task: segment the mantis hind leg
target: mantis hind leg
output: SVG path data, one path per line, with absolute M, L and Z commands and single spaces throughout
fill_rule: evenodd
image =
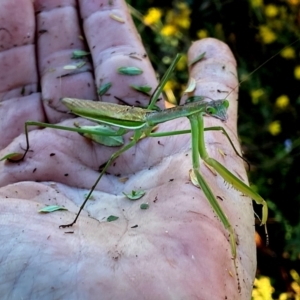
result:
M 225 129 L 221 126 L 216 126 L 212 127 L 208 127 L 204 128 L 204 131 L 222 131 L 222 132 L 228 140 L 233 149 L 237 156 L 247 163 L 249 171 L 250 169 L 250 165 L 248 161 L 240 154 L 234 145 L 228 134 Z M 150 133 L 149 136 L 154 137 L 160 137 L 185 134 L 190 134 L 191 132 L 191 130 L 180 130 L 182 131 L 163 132 L 158 132 Z
M 60 225 L 59 228 L 64 228 L 73 226 L 76 222 L 81 212 L 85 206 L 85 205 L 89 199 L 103 176 L 109 167 L 113 162 L 116 158 L 118 158 L 121 154 L 125 152 L 136 144 L 140 137 L 140 131 L 136 131 L 133 137 L 133 140 L 124 146 L 113 154 L 111 156 L 105 165 L 101 172 L 96 181 L 90 190 L 84 201 L 80 207 L 78 212 L 75 218 L 71 223 L 63 225 Z
M 61 228 L 72 227 L 76 222 L 82 210 L 94 191 L 96 187 L 107 170 L 114 160 L 118 157 L 123 153 L 135 145 L 139 139 L 141 135 L 141 131 L 137 130 L 133 136 L 133 140 L 114 153 L 107 162 L 101 172 L 96 181 L 90 190 L 84 201 L 80 207 L 78 212 L 75 218 L 72 223 L 67 224 L 58 226 Z M 13 153 L 12 158 L 6 157 L 2 158 L 14 163 L 22 161 L 25 157 L 30 149 L 28 130 L 28 126 L 40 126 L 50 128 L 76 132 L 79 133 L 89 133 L 88 129 L 84 129 L 73 127 L 69 127 L 57 125 L 33 121 L 26 121 L 25 125 L 26 147 L 23 154 Z M 126 132 L 122 131 L 116 131 L 114 136 L 121 136 Z M 92 135 L 95 131 L 91 131 Z
M 26 156 L 30 149 L 29 136 L 29 129 L 28 131 L 29 126 L 37 126 L 47 128 L 59 129 L 63 130 L 72 131 L 78 132 L 79 131 L 75 128 L 50 124 L 36 121 L 26 121 L 25 123 L 25 127 L 24 132 L 25 130 L 26 147 L 24 150 L 23 148 L 21 149 L 25 151 L 24 152 L 23 154 L 17 153 L 13 153 L 14 155 L 6 159 L 10 162 L 15 163 L 16 163 L 24 160 Z M 2 157 L 1 161 L 3 159 Z
M 96 132 L 91 128 L 96 128 L 100 126 L 90 126 L 90 130 L 86 125 L 84 128 L 76 127 L 70 127 L 39 122 L 35 121 L 29 121 L 25 122 L 25 131 L 26 147 L 25 149 L 21 148 L 25 151 L 24 152 L 23 154 L 17 153 L 13 153 L 0 159 L 0 161 L 6 159 L 10 162 L 15 163 L 19 162 L 24 160 L 26 156 L 30 149 L 29 136 L 28 126 L 37 126 L 45 128 L 49 128 L 67 131 L 75 132 L 83 134 L 88 134 L 88 133 L 101 136 L 101 135 L 109 137 L 119 137 L 123 136 L 126 132 L 127 131 L 122 128 L 113 132 L 107 132 L 107 131 L 103 129 Z M 100 144 L 104 144 L 105 143 L 97 142 Z
M 29 139 L 28 132 L 28 128 L 29 126 L 33 126 L 39 124 L 46 124 L 44 123 L 43 123 L 27 121 L 26 123 L 25 121 L 25 134 L 26 144 L 26 148 L 24 149 L 21 147 L 24 152 L 23 154 L 17 153 L 13 153 L 6 158 L 6 155 L 3 159 L 2 157 L 1 160 L 7 159 L 8 161 L 13 163 L 17 163 L 24 160 L 25 157 L 30 149 Z

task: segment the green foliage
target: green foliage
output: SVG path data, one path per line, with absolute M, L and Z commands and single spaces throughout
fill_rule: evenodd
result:
M 170 2 L 169 6 L 164 2 L 153 0 L 150 8 L 147 0 L 128 1 L 136 10 L 132 11 L 139 31 L 155 68 L 159 74 L 163 74 L 177 53 L 186 53 L 192 41 L 200 38 L 213 37 L 220 39 L 228 44 L 236 57 L 241 84 L 239 98 L 239 133 L 245 157 L 251 162 L 250 180 L 259 192 L 268 201 L 271 212 L 268 227 L 270 235 L 270 245 L 267 249 L 262 242 L 258 247 L 258 274 L 272 277 L 273 297 L 281 299 L 300 299 L 300 295 L 293 286 L 297 281 L 290 273 L 300 269 L 300 195 L 299 191 L 300 177 L 299 169 L 300 163 L 300 135 L 299 123 L 300 101 L 300 47 L 299 14 L 300 0 L 272 1 L 263 0 L 201 1 L 191 0 Z M 166 85 L 165 92 L 170 101 L 180 98 L 180 94 L 186 87 L 187 76 L 186 56 L 182 57 L 172 78 Z M 273 299 L 270 292 L 268 296 L 256 296 L 252 299 Z M 260 236 L 264 239 L 264 233 L 259 231 Z M 284 293 L 289 288 L 289 294 Z

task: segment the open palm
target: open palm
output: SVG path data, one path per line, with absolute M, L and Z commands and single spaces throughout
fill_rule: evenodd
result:
M 29 136 L 31 150 L 22 163 L 1 162 L 0 168 L 1 251 L 0 294 L 12 299 L 249 299 L 256 269 L 252 201 L 226 185 L 221 177 L 215 175 L 203 165 L 201 170 L 225 211 L 235 230 L 238 242 L 238 276 L 235 275 L 227 232 L 213 212 L 202 191 L 190 183 L 188 174 L 191 168 L 190 135 L 143 139 L 116 160 L 102 179 L 75 226 L 68 229 L 58 229 L 59 225 L 71 222 L 85 196 L 99 175 L 99 169 L 116 150 L 96 144 L 75 133 L 46 129 L 31 128 Z M 103 81 L 112 82 L 112 87 L 102 100 L 116 102 L 121 98 L 129 105 L 146 105 L 149 98 L 130 88 L 130 84 L 157 86 L 155 76 L 123 1 L 88 2 L 82 0 L 78 7 L 63 5 L 59 6 L 52 1 L 37 1 L 33 4 L 29 0 L 13 1 L 6 0 L 0 13 L 4 18 L 1 34 L 3 46 L 0 58 L 0 78 L 1 104 L 0 111 L 1 157 L 12 152 L 21 152 L 25 146 L 24 121 L 33 120 L 73 126 L 74 122 L 85 123 L 81 118 L 73 119 L 59 100 L 63 96 L 90 99 L 97 99 L 95 84 L 99 87 Z M 232 72 L 235 62 L 227 46 L 213 39 L 193 43 L 189 53 L 189 61 L 206 51 L 206 59 L 191 70 L 190 76 L 197 80 L 196 94 L 208 96 L 213 99 L 222 98 L 237 84 Z M 235 154 L 225 137 L 220 132 L 210 132 L 205 135 L 209 154 L 246 180 L 243 163 Z M 224 126 L 236 143 L 236 95 L 234 91 L 230 96 L 229 119 L 225 125 L 217 119 L 206 118 L 206 126 Z M 94 68 L 89 62 L 74 71 L 63 67 L 74 63 L 70 58 L 73 51 L 84 47 L 83 34 L 91 51 Z M 170 131 L 190 128 L 188 120 L 182 118 L 159 125 L 159 131 Z M 116 68 L 130 63 L 144 70 L 141 76 L 127 77 L 116 73 Z M 38 209 L 51 204 L 65 206 L 68 210 L 46 215 L 37 213 Z M 147 193 L 140 201 L 131 202 L 121 192 L 144 189 Z M 149 210 L 140 210 L 140 203 L 149 203 Z M 114 222 L 105 221 L 111 215 L 120 217 Z M 84 23 L 79 24 L 77 8 Z M 117 21 L 114 16 L 119 16 L 125 23 Z M 224 76 L 223 67 L 229 71 Z M 84 33 L 80 31 L 82 24 Z

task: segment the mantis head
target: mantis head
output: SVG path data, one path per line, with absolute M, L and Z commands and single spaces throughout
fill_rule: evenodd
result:
M 206 109 L 206 113 L 209 115 L 219 119 L 223 121 L 225 121 L 228 119 L 227 110 L 229 106 L 229 104 L 228 100 L 224 99 L 220 100 L 217 100 L 211 101 L 207 104 Z

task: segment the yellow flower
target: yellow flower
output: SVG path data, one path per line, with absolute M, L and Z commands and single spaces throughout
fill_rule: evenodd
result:
M 164 87 L 164 90 L 173 90 L 176 86 L 177 85 L 176 81 L 172 80 L 168 80 Z
M 252 298 L 256 300 L 272 300 L 272 294 L 274 291 L 274 289 L 271 284 L 270 279 L 270 278 L 263 276 L 258 279 L 255 279 L 254 284 L 254 288 L 252 292 Z
M 188 29 L 190 26 L 190 18 L 188 17 L 178 17 L 175 22 L 177 25 L 185 29 Z
M 201 39 L 208 37 L 208 31 L 205 29 L 201 29 L 196 32 L 198 33 L 196 33 L 198 38 Z
M 300 277 L 298 273 L 293 268 L 290 272 L 290 274 L 294 281 L 299 281 Z
M 287 2 L 292 5 L 298 5 L 300 2 L 299 0 L 288 0 Z
M 190 26 L 190 19 L 189 17 L 191 12 L 189 8 L 186 4 L 182 2 L 176 5 L 176 9 L 174 10 L 169 10 L 166 15 L 166 23 L 175 25 L 185 29 L 188 29 Z
M 300 65 L 297 65 L 294 70 L 294 75 L 297 80 L 300 80 Z
M 260 97 L 264 95 L 264 90 L 262 89 L 255 89 L 257 90 L 252 90 L 251 93 L 252 102 L 254 105 L 258 104 L 259 100 Z
M 294 281 L 294 282 L 291 283 L 292 290 L 293 289 L 296 293 L 298 295 L 300 295 L 300 288 L 298 283 Z
M 281 109 L 285 109 L 289 104 L 289 99 L 287 95 L 282 95 L 280 96 L 276 99 L 275 106 Z
M 252 0 L 250 1 L 252 8 L 255 8 L 263 6 L 263 0 Z
M 288 293 L 282 293 L 281 295 L 280 293 L 279 300 L 288 300 L 289 298 L 289 297 Z
M 266 5 L 265 9 L 265 13 L 267 17 L 273 18 L 273 17 L 277 16 L 277 15 L 279 11 L 276 5 L 272 4 L 268 4 L 270 5 Z
M 162 14 L 161 10 L 157 8 L 150 8 L 147 13 L 144 17 L 144 23 L 147 25 L 151 25 L 158 22 L 161 18 Z
M 296 295 L 295 296 L 294 300 L 299 300 L 300 298 L 300 288 L 299 281 L 300 277 L 298 273 L 296 272 L 298 271 L 292 270 L 291 269 L 290 274 L 294 281 L 291 284 L 291 286 Z
M 178 31 L 178 29 L 173 25 L 170 24 L 168 25 L 163 26 L 162 31 L 161 29 L 161 34 L 165 36 L 170 36 L 175 35 Z
M 165 103 L 167 108 L 168 108 L 172 107 L 176 105 L 176 98 L 173 92 L 173 91 L 178 85 L 176 81 L 171 79 L 172 80 L 167 81 L 163 89 L 165 93 L 166 97 L 166 99 Z
M 272 43 L 276 40 L 276 36 L 274 32 L 271 29 L 264 25 L 260 25 L 262 26 L 259 26 L 259 33 L 263 43 L 268 44 Z
M 272 136 L 273 134 L 273 136 L 278 135 L 281 131 L 281 126 L 280 121 L 276 120 L 276 121 L 271 122 L 268 127 L 268 129 Z
M 215 26 L 215 33 L 216 37 L 222 40 L 226 39 L 225 38 L 223 27 L 221 23 L 216 23 Z
M 287 46 L 289 47 L 284 48 L 281 52 L 280 54 L 283 58 L 288 59 L 290 59 L 295 58 L 296 54 L 295 56 L 295 51 L 293 47 Z
M 182 55 L 182 56 L 176 66 L 176 69 L 180 71 L 182 71 L 186 69 L 187 67 L 187 57 L 186 55 Z
M 165 90 L 164 88 L 165 96 L 166 96 L 165 99 L 165 106 L 166 108 L 170 108 L 178 105 L 177 102 L 177 100 L 172 90 L 171 89 Z
M 178 4 L 177 2 L 176 8 L 180 10 L 180 14 L 187 16 L 189 16 L 191 12 L 188 5 L 184 2 L 179 2 Z

